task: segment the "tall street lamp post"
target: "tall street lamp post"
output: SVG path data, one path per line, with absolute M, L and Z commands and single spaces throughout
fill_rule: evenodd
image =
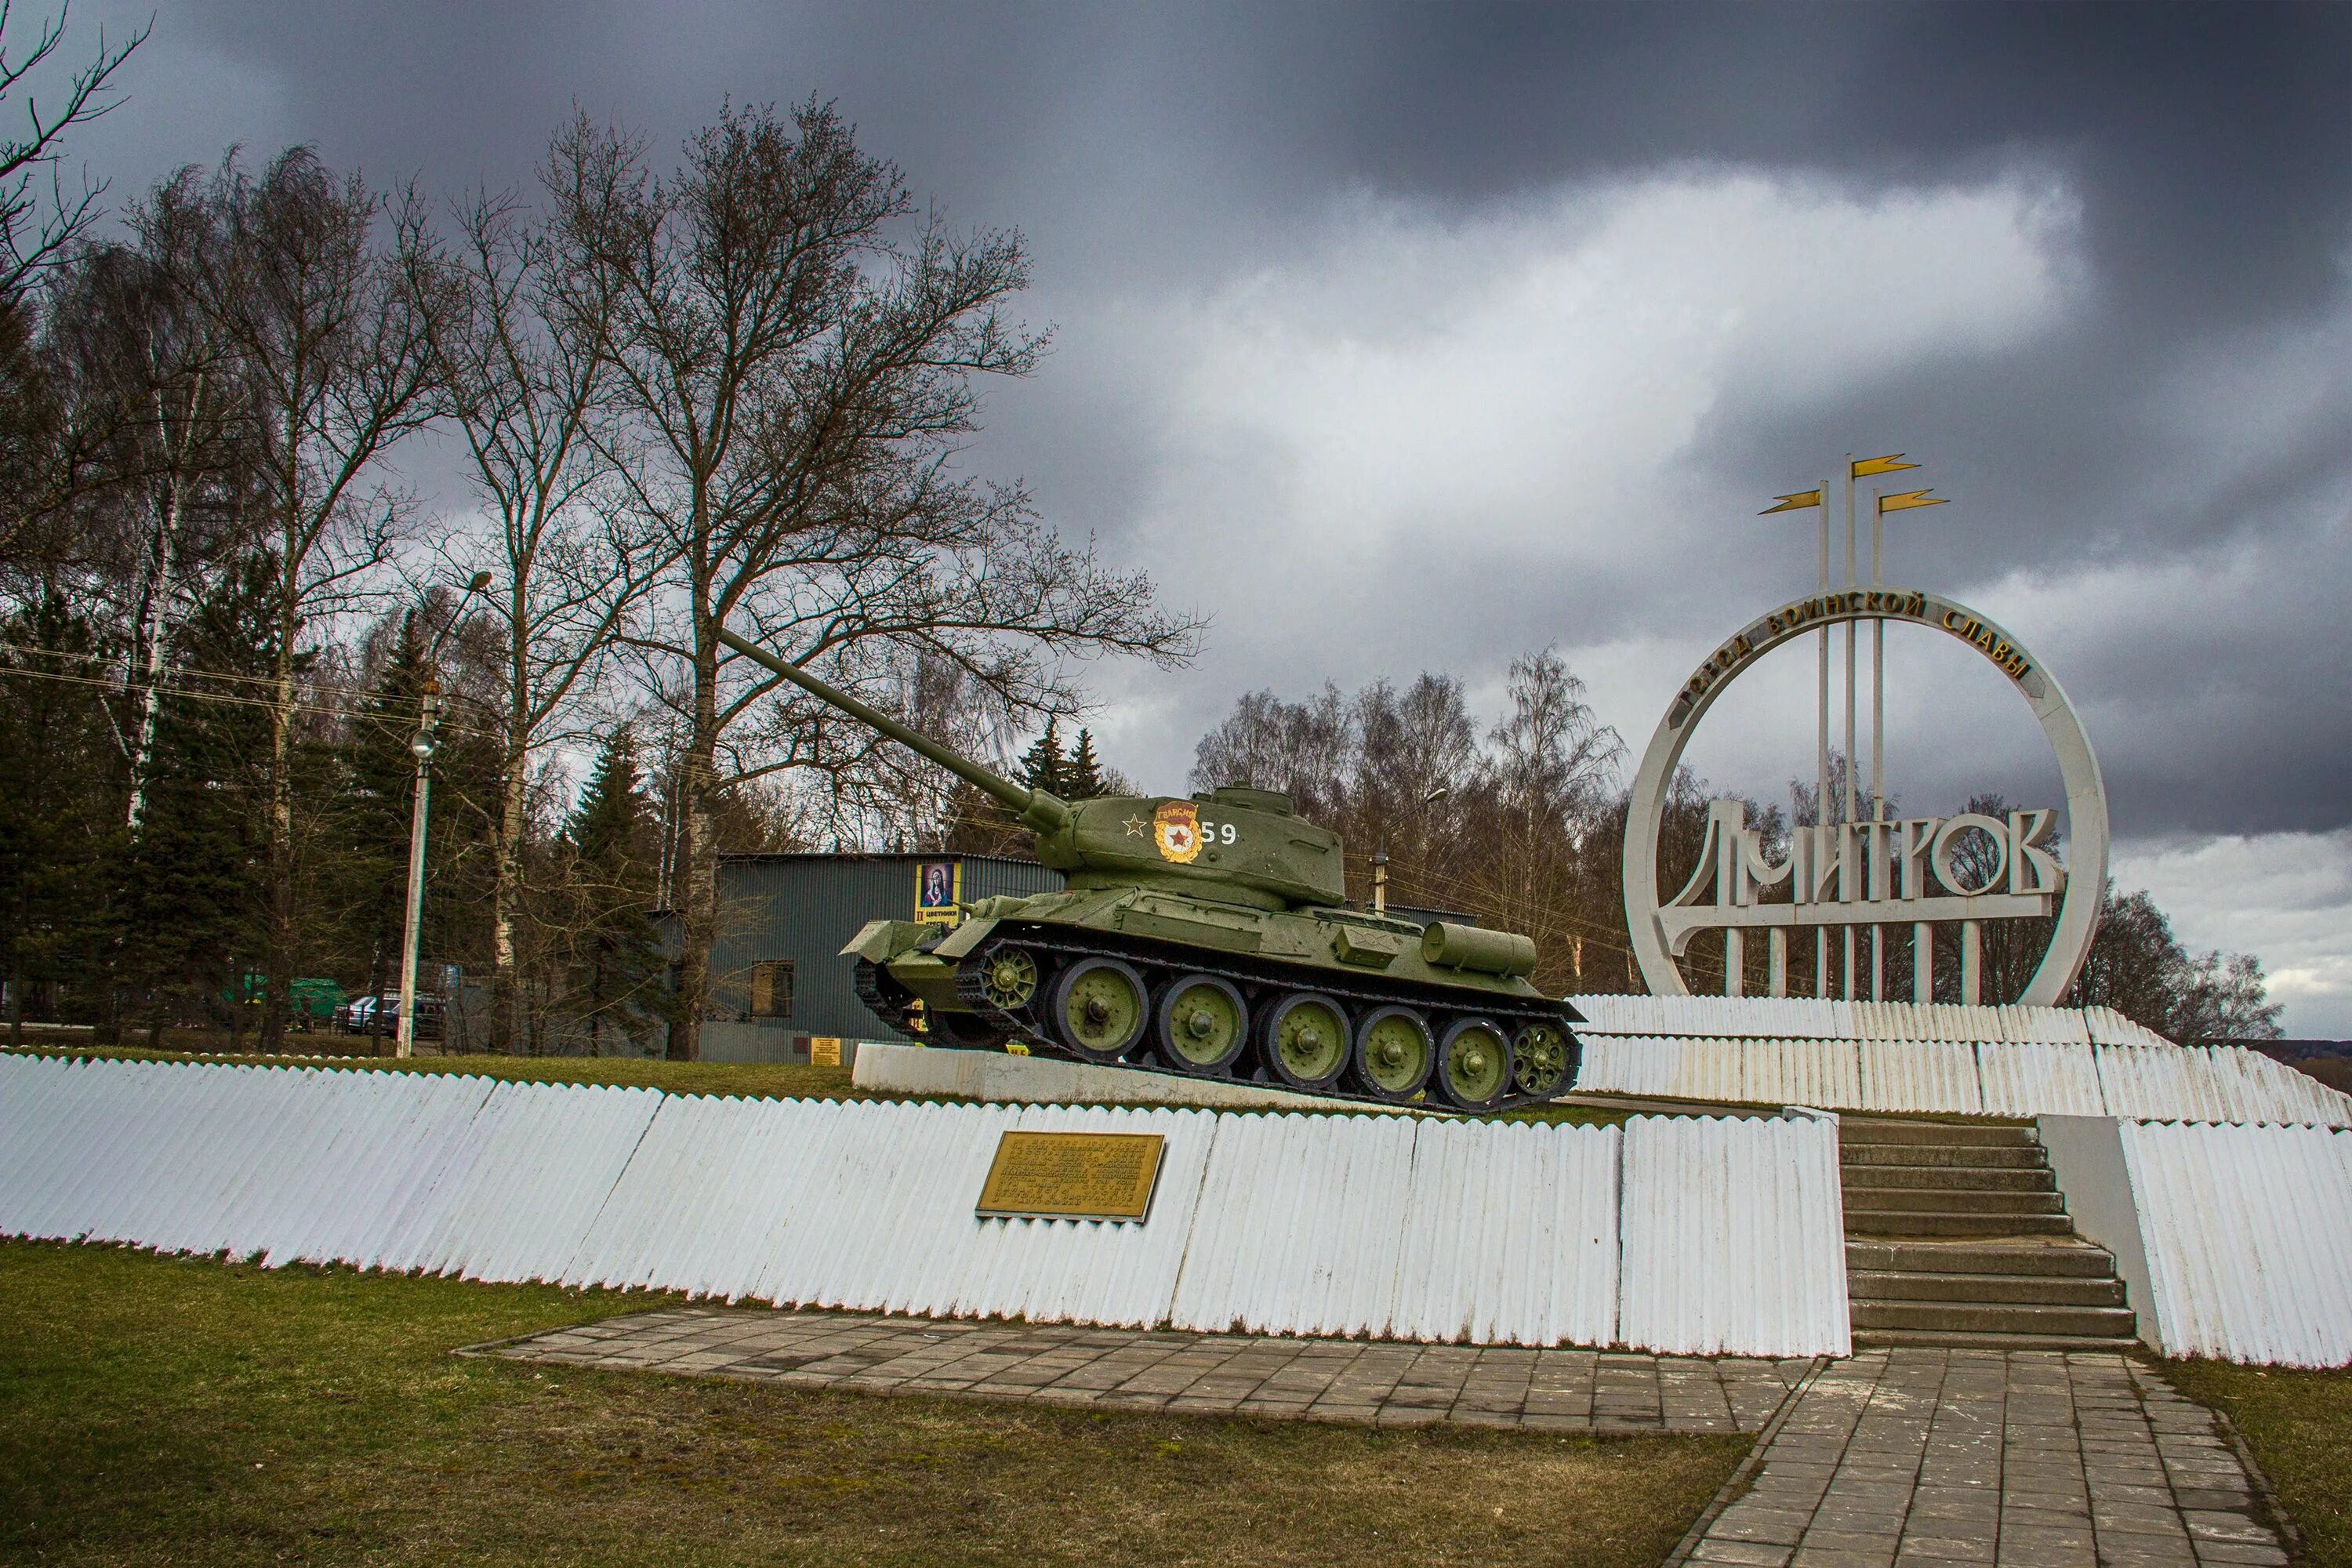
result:
M 438 679 L 432 674 L 441 642 L 457 622 L 454 612 L 428 648 L 424 663 L 427 671 L 420 704 L 420 724 L 409 745 L 417 765 L 413 799 L 411 837 L 395 1057 L 404 1058 L 414 1057 L 415 976 L 419 952 L 431 763 L 436 746 L 435 736 L 440 699 Z M 466 594 L 480 593 L 488 586 L 490 574 L 479 571 L 467 584 Z M 447 1011 L 445 998 L 444 1032 L 447 1027 Z
M 431 763 L 436 748 L 435 733 L 438 704 L 438 682 L 428 675 L 421 701 L 420 724 L 409 746 L 417 762 L 413 798 L 412 825 L 395 1057 L 405 1058 L 414 1056 L 415 978 L 419 949 Z

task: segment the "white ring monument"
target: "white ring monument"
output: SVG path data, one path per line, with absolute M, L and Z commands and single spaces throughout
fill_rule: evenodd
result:
M 2078 974 L 2090 945 L 2106 871 L 2109 824 L 2099 765 L 2079 718 L 2058 683 L 2013 635 L 1961 604 L 1912 589 L 1850 588 L 1809 595 L 1765 615 L 1719 647 L 1680 689 L 1648 746 L 1631 794 L 1624 843 L 1623 879 L 1630 937 L 1643 979 L 1654 995 L 1690 994 L 1675 958 L 1701 929 L 1727 931 L 1726 994 L 1739 994 L 1744 985 L 1743 932 L 1758 927 L 1771 934 L 1773 994 L 1785 994 L 1787 931 L 1912 923 L 1916 1000 L 1930 999 L 1928 929 L 1934 922 L 2058 915 L 2049 949 L 2016 1003 L 2055 1006 Z M 1705 845 L 1690 880 L 1672 900 L 1660 900 L 1656 856 L 1667 791 L 1699 720 L 1731 681 L 1769 650 L 1804 633 L 1864 621 L 1894 621 L 1934 627 L 1976 648 L 2026 698 L 2055 754 L 2064 787 L 2070 863 L 2063 868 L 2046 848 L 2054 814 L 2047 810 L 2011 811 L 2006 821 L 1972 813 L 1948 817 L 1828 822 L 1794 828 L 1787 858 L 1770 863 L 1738 800 L 1711 802 Z M 1956 842 L 1971 830 L 1987 834 L 1996 847 L 1990 873 L 1969 887 L 1953 865 Z M 1755 894 L 1786 880 L 1790 901 L 1760 903 Z M 1853 968 L 1848 966 L 1844 989 L 1855 996 Z M 1714 900 L 1699 902 L 1712 883 Z

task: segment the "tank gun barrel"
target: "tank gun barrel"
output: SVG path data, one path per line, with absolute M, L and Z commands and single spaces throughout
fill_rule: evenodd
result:
M 1014 784 L 912 730 L 797 666 L 761 648 L 722 626 L 716 633 L 717 641 L 919 753 L 1020 814 L 1024 824 L 1039 832 L 1054 832 L 1069 825 L 1073 815 L 1068 805 L 1048 792 Z

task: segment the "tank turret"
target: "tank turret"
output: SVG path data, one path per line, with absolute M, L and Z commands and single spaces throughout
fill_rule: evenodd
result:
M 1013 1039 L 1084 1061 L 1247 1081 L 1379 1102 L 1476 1111 L 1551 1099 L 1572 1086 L 1580 1055 L 1572 1011 L 1528 984 L 1537 952 L 1528 937 L 1447 921 L 1423 925 L 1348 906 L 1339 836 L 1297 816 L 1287 796 L 1276 791 L 1231 785 L 1188 796 L 1104 796 L 1072 802 L 1007 779 L 724 628 L 720 643 L 921 755 L 1007 806 L 1034 835 L 1038 860 L 1067 876 L 1063 892 L 981 900 L 956 927 L 887 920 L 872 921 L 850 941 L 861 995 L 886 1025 L 938 1045 L 992 1049 Z

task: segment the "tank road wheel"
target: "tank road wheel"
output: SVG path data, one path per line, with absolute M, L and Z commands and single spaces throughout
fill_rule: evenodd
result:
M 1329 1088 L 1346 1066 L 1349 1058 L 1350 1033 L 1345 1013 L 1335 1000 L 1318 994 L 1295 993 L 1282 998 L 1267 1016 L 1264 1030 L 1265 1058 L 1283 1081 L 1293 1088 L 1313 1091 Z
M 1487 1019 L 1475 1017 L 1459 1020 L 1446 1031 L 1438 1052 L 1438 1069 L 1435 1079 L 1444 1100 L 1458 1109 L 1473 1110 L 1487 1110 L 1501 1098 L 1512 1077 L 1509 1047 L 1498 1027 Z
M 1207 1076 L 1221 1075 L 1247 1043 L 1249 1011 L 1239 989 L 1222 978 L 1196 973 L 1181 976 L 1167 986 L 1158 1009 L 1157 1044 L 1167 1064 L 1187 1073 Z
M 1565 1091 L 1570 1086 L 1571 1061 L 1568 1036 L 1558 1025 L 1538 1022 L 1522 1028 L 1513 1040 L 1513 1083 L 1520 1093 L 1547 1100 Z
M 1095 957 L 1079 960 L 1065 972 L 1055 988 L 1051 1023 L 1055 1039 L 1084 1060 L 1098 1063 L 1115 1062 L 1141 1039 L 1149 1019 L 1145 987 L 1137 971 L 1115 959 Z
M 1354 1052 L 1354 1074 L 1360 1087 L 1382 1099 L 1399 1102 L 1408 1101 L 1424 1086 L 1435 1060 L 1434 1044 L 1426 1020 L 1414 1009 L 1394 1005 L 1379 1008 L 1367 1016 L 1357 1030 Z
M 1028 1006 L 1035 997 L 1041 973 L 1035 955 L 1025 948 L 1008 944 L 990 951 L 982 960 L 981 994 L 988 1004 L 1003 1012 L 1015 1013 Z

